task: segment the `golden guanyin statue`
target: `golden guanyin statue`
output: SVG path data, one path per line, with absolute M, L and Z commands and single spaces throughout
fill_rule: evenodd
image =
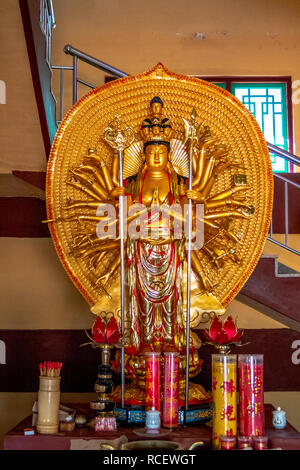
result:
M 139 76 L 117 80 L 92 92 L 75 105 L 62 122 L 53 146 L 47 174 L 47 205 L 50 230 L 59 255 L 70 277 L 91 305 L 92 312 L 98 315 L 111 311 L 120 320 L 120 229 L 121 197 L 126 232 L 124 241 L 125 263 L 125 368 L 127 377 L 132 379 L 131 385 L 126 387 L 125 402 L 143 403 L 144 371 L 144 353 L 148 351 L 178 351 L 181 355 L 181 399 L 184 399 L 186 334 L 187 258 L 185 221 L 188 204 L 192 200 L 192 232 L 197 237 L 197 227 L 203 227 L 201 244 L 194 244 L 191 254 L 191 327 L 196 328 L 208 320 L 211 313 L 222 315 L 229 300 L 233 299 L 251 273 L 260 256 L 267 233 L 272 203 L 272 173 L 265 141 L 254 119 L 238 100 L 214 85 L 189 77 L 177 76 L 159 64 L 155 69 Z M 195 332 L 190 333 L 190 377 L 196 376 L 201 370 L 202 363 L 198 352 L 201 342 Z M 192 384 L 189 391 L 191 403 L 206 401 L 210 396 L 200 385 Z M 124 150 L 122 165 L 123 183 L 120 182 L 120 144 Z M 192 189 L 189 185 L 189 157 L 192 165 Z M 192 128 L 195 138 L 193 144 L 189 136 Z M 120 368 L 120 355 L 116 354 L 116 364 Z

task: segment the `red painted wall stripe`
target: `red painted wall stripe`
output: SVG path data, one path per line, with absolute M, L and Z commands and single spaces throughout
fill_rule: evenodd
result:
M 47 360 L 55 360 L 64 362 L 62 371 L 61 392 L 93 392 L 97 373 L 97 367 L 100 356 L 99 352 L 88 346 L 80 347 L 80 345 L 88 341 L 84 330 L 0 330 L 0 340 L 4 341 L 6 346 L 6 364 L 0 364 L 0 392 L 33 392 L 38 390 L 39 374 L 38 363 Z M 233 347 L 231 352 L 235 354 L 264 354 L 265 367 L 264 372 L 265 391 L 300 391 L 300 332 L 288 329 L 266 329 L 260 330 L 246 329 L 242 338 L 243 343 L 251 343 L 243 347 Z M 202 371 L 194 381 L 202 384 L 207 390 L 211 390 L 211 354 L 217 351 L 211 346 L 201 346 L 200 355 L 204 361 Z M 119 382 L 119 377 L 114 375 L 115 382 Z M 200 330 L 199 335 L 203 341 L 203 336 Z
M 25 171 L 19 171 L 15 170 L 11 173 L 15 176 L 27 182 L 40 189 L 45 191 L 46 177 L 46 172 Z
M 36 202 L 35 198 L 15 197 L 17 198 L 6 198 L 4 197 L 0 199 L 1 208 L 0 221 L 1 226 L 5 225 L 5 231 L 2 227 L 1 233 L 11 233 L 11 235 L 4 235 L 0 234 L 0 236 L 25 237 L 33 236 L 38 237 L 50 236 L 48 230 L 42 229 L 38 229 L 41 219 L 41 209 L 36 208 L 44 205 L 43 201 Z M 273 219 L 273 233 L 285 233 L 284 204 L 284 183 L 275 177 L 274 180 L 274 196 Z M 300 205 L 298 204 L 299 196 L 298 194 L 299 190 L 290 184 L 288 189 L 289 209 L 289 234 L 300 234 Z M 46 172 L 17 171 L 13 171 L 14 175 L 43 190 L 45 189 Z M 20 209 L 23 204 L 27 221 L 23 222 L 21 232 L 18 232 L 19 225 L 15 223 L 15 218 L 11 214 L 17 213 L 21 217 Z M 288 174 L 284 174 L 285 177 L 299 184 L 300 184 L 300 173 Z M 29 206 L 32 206 L 32 215 L 28 218 L 27 210 L 29 210 Z M 30 220 L 33 225 L 31 229 L 29 225 Z M 35 235 L 30 235 L 31 231 Z M 47 219 L 44 215 L 42 218 Z M 26 235 L 22 235 L 25 231 Z M 4 208 L 7 204 L 7 209 Z M 2 214 L 2 209 L 5 212 Z
M 29 197 L 0 197 L 0 237 L 28 237 L 37 238 L 50 237 L 47 223 L 43 225 L 41 221 L 47 219 L 45 202 L 37 198 Z

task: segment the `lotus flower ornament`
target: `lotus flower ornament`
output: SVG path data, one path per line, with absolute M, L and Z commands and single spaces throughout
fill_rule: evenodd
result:
M 92 337 L 85 331 L 87 335 L 91 342 L 82 344 L 81 346 L 85 345 L 90 344 L 95 348 L 103 348 L 103 346 L 110 347 L 116 346 L 117 347 L 121 347 L 121 336 L 120 327 L 112 313 L 102 312 L 101 316 L 98 316 L 92 327 Z
M 119 326 L 112 313 L 110 317 L 102 318 L 100 315 L 94 323 L 92 329 L 92 336 L 94 341 L 98 343 L 115 344 L 119 343 L 121 335 Z
M 236 324 L 233 320 L 231 316 L 228 316 L 224 323 L 215 315 L 210 325 L 209 329 L 204 329 L 203 333 L 207 341 L 207 342 L 203 344 L 209 344 L 214 345 L 216 349 L 218 349 L 221 354 L 228 354 L 230 351 L 230 345 L 243 346 L 248 343 L 241 344 L 240 340 L 244 332 L 244 329 L 238 329 Z

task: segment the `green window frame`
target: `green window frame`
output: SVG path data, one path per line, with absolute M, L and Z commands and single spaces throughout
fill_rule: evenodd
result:
M 288 138 L 286 85 L 283 83 L 231 83 L 231 93 L 239 99 L 255 117 L 258 122 L 267 141 L 285 150 L 289 150 Z M 270 152 L 272 167 L 274 172 L 289 172 L 289 167 L 288 161 Z
M 260 126 L 267 141 L 287 151 L 293 152 L 292 137 L 292 124 L 291 85 L 291 77 L 200 77 L 215 84 L 220 87 L 229 91 L 245 105 L 254 116 Z M 273 172 L 288 172 L 292 170 L 292 166 L 289 162 L 273 153 L 270 153 Z

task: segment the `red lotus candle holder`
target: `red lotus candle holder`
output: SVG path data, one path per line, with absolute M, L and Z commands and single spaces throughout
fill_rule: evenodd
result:
M 82 344 L 81 346 L 90 345 L 94 348 L 98 348 L 103 349 L 104 345 L 106 349 L 110 349 L 115 346 L 116 347 L 121 347 L 121 333 L 120 328 L 117 322 L 112 313 L 103 312 L 102 315 L 98 316 L 92 327 L 92 338 L 85 329 L 86 334 L 91 341 L 87 343 Z
M 110 344 L 114 345 L 119 343 L 121 338 L 121 334 L 119 326 L 117 322 L 112 313 L 110 314 L 106 314 L 105 317 L 98 316 L 92 327 L 92 337 L 94 342 L 100 344 Z
M 215 315 L 210 325 L 209 329 L 204 329 L 203 333 L 207 341 L 203 344 L 210 344 L 214 346 L 221 354 L 228 354 L 230 351 L 230 345 L 243 346 L 240 341 L 244 331 L 243 329 L 238 329 L 236 324 L 233 320 L 231 316 L 228 316 L 224 323 Z

